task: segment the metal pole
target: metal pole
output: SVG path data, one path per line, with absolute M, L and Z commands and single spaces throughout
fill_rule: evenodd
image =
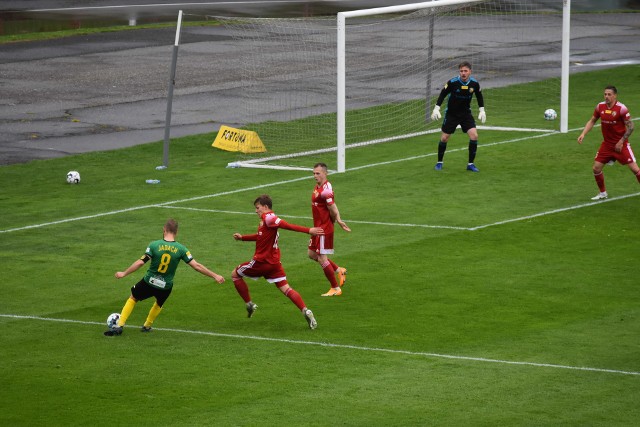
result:
M 169 161 L 170 128 L 171 122 L 172 111 L 173 91 L 175 84 L 176 67 L 177 63 L 179 42 L 181 27 L 183 11 L 180 9 L 178 17 L 176 35 L 173 51 L 169 82 L 168 88 L 167 103 L 164 138 L 163 159 L 163 165 L 157 169 L 163 169 L 168 167 Z

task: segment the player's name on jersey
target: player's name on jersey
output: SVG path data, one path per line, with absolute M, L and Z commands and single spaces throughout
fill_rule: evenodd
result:
M 161 245 L 157 248 L 161 251 L 168 251 L 174 253 L 178 252 L 178 248 L 174 246 L 170 245 Z

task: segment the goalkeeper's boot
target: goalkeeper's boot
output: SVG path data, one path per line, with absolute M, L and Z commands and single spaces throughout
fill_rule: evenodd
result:
M 148 327 L 143 325 L 141 328 L 141 332 L 147 332 L 145 333 L 151 332 L 152 328 L 151 326 Z
M 255 303 L 251 302 L 247 302 L 249 303 L 246 303 L 246 309 L 248 314 L 248 318 L 251 318 L 258 307 Z
M 313 314 L 311 310 L 307 308 L 305 308 L 303 312 L 305 318 L 308 324 L 310 329 L 312 329 L 312 330 L 317 328 L 317 323 Z
M 608 198 L 608 194 L 605 190 L 604 192 L 601 192 L 594 197 L 591 198 L 591 200 L 599 200 L 606 199 Z
M 342 291 L 339 287 L 337 288 L 333 288 L 332 286 L 328 292 L 321 295 L 321 296 L 326 297 L 338 296 L 342 295 Z
M 116 326 L 104 332 L 104 335 L 107 336 L 117 336 L 121 335 L 123 331 L 123 327 L 121 326 Z
M 476 164 L 471 163 L 469 165 L 468 163 L 466 170 L 468 171 L 475 172 L 479 172 L 479 169 L 474 165 Z
M 435 170 L 439 171 L 443 169 L 443 162 L 437 162 L 434 168 Z
M 341 288 L 346 282 L 346 279 L 347 269 L 345 268 L 339 267 L 338 270 L 337 275 L 338 273 L 339 284 Z

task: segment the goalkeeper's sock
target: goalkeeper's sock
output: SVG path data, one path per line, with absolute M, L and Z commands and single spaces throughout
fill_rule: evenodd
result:
M 241 296 L 245 303 L 247 303 L 251 301 L 251 299 L 248 287 L 246 283 L 242 278 L 239 278 L 235 279 L 234 277 L 233 282 L 235 287 L 239 295 Z
M 299 293 L 292 288 L 289 288 L 285 293 L 286 296 L 301 310 L 303 310 L 306 306 Z
M 447 147 L 447 143 L 442 141 L 440 141 L 438 145 L 438 162 L 442 162 Z
M 594 172 L 594 177 L 601 193 L 606 192 L 606 190 L 604 176 L 603 172 L 601 171 L 600 173 L 596 174 Z
M 131 314 L 134 308 L 137 301 L 131 298 L 128 298 L 120 314 L 120 317 L 118 321 L 118 326 L 122 327 L 123 326 L 124 326 L 128 318 Z
M 328 261 L 321 265 L 321 266 L 326 277 L 329 281 L 331 285 L 332 288 L 338 288 L 339 286 L 336 279 L 335 272 L 330 262 Z
M 144 327 L 149 328 L 151 327 L 153 323 L 160 313 L 162 309 L 163 308 L 156 303 L 155 301 L 149 312 L 146 320 L 144 323 Z
M 470 139 L 468 148 L 469 152 L 469 164 L 475 163 L 474 162 L 476 156 L 478 140 L 471 140 Z

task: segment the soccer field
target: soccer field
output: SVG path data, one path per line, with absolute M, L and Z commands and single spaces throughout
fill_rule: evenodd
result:
M 235 156 L 210 147 L 214 134 L 173 140 L 170 169 L 156 172 L 162 153 L 162 142 L 120 150 L 0 167 L 0 240 L 5 277 L 0 305 L 2 327 L 0 425 L 300 425 L 461 426 L 529 425 L 634 426 L 640 418 L 640 289 L 637 283 L 640 186 L 628 169 L 617 164 L 604 170 L 610 199 L 599 202 L 589 200 L 597 191 L 590 167 L 601 138 L 599 126 L 590 133 L 581 147 L 575 141 L 607 84 L 618 84 L 619 100 L 640 115 L 640 66 L 630 66 L 572 76 L 569 134 L 480 131 L 479 174 L 465 172 L 467 140 L 458 132 L 451 137 L 443 171 L 434 171 L 437 135 L 348 150 L 347 172 L 330 175 L 342 216 L 353 232 L 336 231 L 336 263 L 349 269 L 342 297 L 321 298 L 329 286 L 319 267 L 306 258 L 307 235 L 281 231 L 282 261 L 289 281 L 317 316 L 318 329 L 311 331 L 293 304 L 263 280 L 249 283 L 254 301 L 261 307 L 250 320 L 231 282 L 230 271 L 253 255 L 254 243 L 233 241 L 233 232 L 254 233 L 259 223 L 252 204 L 258 194 L 271 194 L 275 212 L 288 221 L 310 226 L 311 172 L 224 168 Z M 184 266 L 178 268 L 174 290 L 149 335 L 138 332 L 152 302 L 138 303 L 121 337 L 104 337 L 107 315 L 120 310 L 143 269 L 119 281 L 112 274 L 129 266 L 161 232 L 168 216 L 180 222 L 178 240 L 189 248 L 196 259 L 228 279 L 222 286 Z M 79 170 L 83 179 L 77 186 L 64 183 L 67 170 Z M 335 157 L 306 158 L 309 167 L 319 160 L 335 166 Z M 149 177 L 162 180 L 157 186 L 144 184 Z M 537 105 L 530 114 L 543 116 Z

